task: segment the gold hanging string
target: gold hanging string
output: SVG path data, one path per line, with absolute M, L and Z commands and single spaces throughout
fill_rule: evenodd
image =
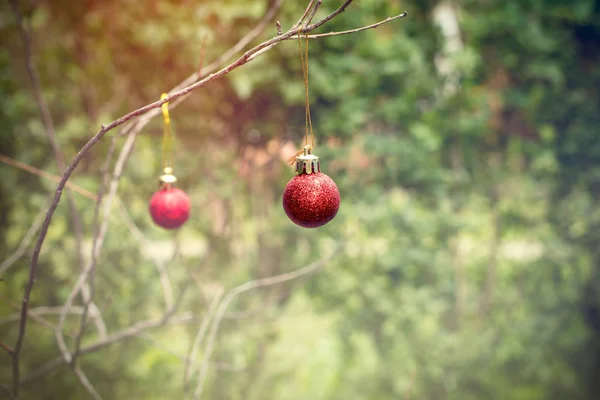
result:
M 308 145 L 308 137 L 310 133 L 311 139 L 311 147 L 314 147 L 314 135 L 310 111 L 309 94 L 309 40 L 308 33 L 305 34 L 305 45 L 303 53 L 301 38 L 301 29 L 298 30 L 298 43 L 299 49 L 302 68 L 305 91 L 305 102 L 306 124 L 305 145 Z
M 164 121 L 163 128 L 163 169 L 172 168 L 172 135 L 170 119 L 169 110 L 169 103 L 165 102 L 161 107 Z M 166 98 L 168 96 L 165 92 L 161 96 L 161 100 Z
M 309 91 L 309 40 L 308 33 L 305 34 L 305 44 L 303 49 L 301 37 L 302 33 L 300 27 L 297 32 L 299 53 L 300 53 L 301 67 L 303 75 L 303 80 L 305 92 L 305 146 L 309 146 L 309 135 L 310 137 L 310 147 L 314 149 L 315 143 L 314 134 L 310 112 Z M 291 165 L 295 162 L 295 158 L 303 153 L 303 149 L 289 159 L 288 161 Z

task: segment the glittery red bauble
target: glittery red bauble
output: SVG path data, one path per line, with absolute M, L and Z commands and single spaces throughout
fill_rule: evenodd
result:
M 288 183 L 283 194 L 283 207 L 288 217 L 297 225 L 307 228 L 314 228 L 322 226 L 326 224 L 332 220 L 338 212 L 340 201 L 340 196 L 339 191 L 334 181 L 324 173 L 318 172 L 319 173 L 309 174 L 303 173 L 295 176 Z
M 155 223 L 160 226 L 167 229 L 174 229 L 178 228 L 186 222 L 190 214 L 190 200 L 186 193 L 179 189 L 175 188 L 164 188 L 155 192 L 150 201 L 149 208 L 150 213 Z

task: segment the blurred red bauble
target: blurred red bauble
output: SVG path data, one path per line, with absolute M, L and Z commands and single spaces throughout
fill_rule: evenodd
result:
M 185 192 L 179 189 L 170 187 L 166 185 L 162 189 L 154 193 L 150 201 L 149 210 L 153 220 L 157 225 L 167 229 L 177 229 L 185 223 L 189 217 L 190 213 L 190 202 L 189 198 Z
M 283 207 L 290 220 L 301 227 L 310 228 L 316 228 L 324 225 L 331 221 L 337 214 L 340 203 L 340 194 L 336 184 L 330 177 L 320 171 L 320 165 L 317 157 L 311 154 L 311 146 L 305 146 L 303 155 L 296 157 L 296 169 L 297 175 L 288 182 L 283 194 Z

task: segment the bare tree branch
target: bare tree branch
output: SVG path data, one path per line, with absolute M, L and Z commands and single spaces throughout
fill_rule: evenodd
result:
M 5 164 L 25 171 L 57 183 L 61 181 L 60 177 L 49 173 L 45 171 L 9 157 L 4 155 L 0 154 L 0 162 Z M 83 196 L 93 201 L 97 201 L 97 196 L 93 193 L 71 182 L 67 182 L 65 185 L 66 188 Z
M 191 366 L 195 359 L 201 343 L 205 336 L 216 311 L 223 293 L 222 287 L 214 296 L 199 328 L 189 353 L 186 359 L 184 373 L 184 392 L 187 393 L 189 389 L 189 381 L 194 370 Z
M 194 395 L 194 399 L 197 400 L 201 397 L 210 361 L 221 322 L 231 302 L 239 295 L 243 293 L 254 289 L 268 286 L 288 282 L 308 275 L 318 271 L 328 262 L 343 248 L 343 244 L 339 244 L 335 250 L 328 256 L 322 259 L 297 270 L 290 272 L 267 278 L 250 281 L 236 287 L 229 291 L 219 306 L 216 312 L 209 336 L 198 376 L 197 386 Z
M 134 122 L 125 132 L 130 133 L 141 123 L 150 119 L 165 102 L 171 103 L 176 100 L 184 97 L 215 79 L 222 77 L 268 51 L 280 42 L 291 39 L 298 33 L 298 29 L 290 30 L 258 45 L 247 51 L 240 57 L 229 65 L 182 88 L 177 88 L 163 99 L 156 101 L 131 112 L 117 119 L 106 125 L 102 125 L 100 130 L 83 146 L 66 169 L 57 186 L 53 200 L 48 210 L 33 252 L 29 273 L 29 278 L 25 290 L 22 302 L 19 330 L 13 356 L 13 395 L 18 397 L 20 380 L 19 357 L 23 347 L 30 299 L 37 273 L 39 256 L 54 214 L 62 196 L 62 191 L 66 186 L 72 174 L 88 151 L 94 146 L 110 131 L 152 111 L 157 110 L 139 121 Z M 353 0 L 346 0 L 343 5 L 320 21 L 301 29 L 301 33 L 308 33 L 320 27 L 344 11 Z M 217 313 L 209 341 L 211 348 L 214 344 L 214 337 L 222 316 Z M 252 289 L 253 285 L 246 288 L 242 285 L 237 290 L 242 292 L 231 292 L 221 305 L 221 307 L 227 299 L 230 303 L 239 293 Z M 203 366 L 197 392 L 201 393 L 209 356 Z M 83 285 L 89 273 L 94 268 L 86 268 L 75 287 Z M 222 313 L 225 314 L 226 304 L 222 309 Z M 208 350 L 206 355 L 211 356 Z M 216 323 L 217 329 L 213 328 Z M 130 136 L 135 137 L 137 133 Z
M 95 234 L 93 240 L 91 260 L 86 271 L 82 274 L 88 274 L 91 291 L 91 295 L 88 301 L 84 303 L 84 311 L 82 317 L 79 333 L 75 342 L 75 349 L 73 355 L 73 363 L 75 362 L 81 343 L 85 328 L 87 315 L 89 308 L 93 300 L 94 292 L 94 283 L 95 271 L 102 246 L 108 230 L 109 221 L 113 202 L 116 196 L 120 178 L 124 170 L 126 162 L 131 154 L 137 138 L 137 134 L 133 134 L 128 137 L 117 161 L 114 168 L 113 177 L 110 183 L 108 194 L 104 208 L 104 217 L 99 227 L 94 230 Z M 100 201 L 95 211 L 94 220 L 94 225 L 96 228 L 99 218 L 99 209 Z M 68 307 L 65 307 L 68 312 Z
M 41 325 L 51 330 L 55 329 L 55 325 L 43 317 L 39 315 L 28 315 L 28 317 Z M 73 337 L 72 335 L 69 336 Z
M 303 14 L 298 21 L 291 29 L 292 30 L 297 30 L 298 27 L 302 26 L 306 18 L 314 6 L 315 0 L 310 0 L 310 1 Z
M 50 315 L 59 315 L 62 311 L 62 307 L 37 307 L 29 310 L 29 316 L 31 317 L 35 316 Z M 18 321 L 20 317 L 20 313 L 15 313 L 0 319 L 0 325 L 12 322 Z M 81 315 L 83 311 L 82 307 L 74 307 L 70 310 L 70 314 Z
M 67 314 L 71 307 L 75 298 L 84 285 L 89 276 L 94 273 L 99 255 L 108 229 L 108 218 L 117 188 L 119 180 L 137 137 L 136 133 L 128 137 L 115 166 L 112 179 L 110 183 L 108 198 L 104 207 L 104 219 L 99 224 L 99 215 L 103 197 L 103 189 L 104 185 L 100 185 L 98 197 L 99 201 L 97 202 L 94 214 L 94 235 L 92 247 L 92 255 L 91 260 L 79 277 L 77 282 L 66 300 L 55 331 L 56 340 L 66 362 L 73 363 L 77 356 L 85 326 L 89 302 L 84 303 L 84 311 L 81 322 L 79 334 L 77 336 L 74 353 L 71 355 L 67 348 L 62 332 Z M 90 285 L 93 290 L 93 283 L 91 279 Z
M 84 302 L 84 306 L 81 313 L 80 329 L 75 337 L 75 350 L 73 354 L 68 350 L 62 333 L 67 314 L 69 314 L 74 300 L 78 293 L 87 287 L 94 288 L 92 278 L 89 283 L 85 283 L 89 276 L 95 269 L 98 252 L 101 247 L 105 236 L 100 237 L 102 229 L 100 228 L 99 215 L 105 189 L 105 185 L 100 183 L 96 196 L 98 200 L 95 205 L 93 221 L 93 230 L 94 234 L 92 248 L 92 254 L 90 262 L 81 273 L 79 279 L 76 284 L 61 311 L 58 324 L 54 328 L 55 338 L 64 360 L 72 364 L 73 370 L 80 382 L 89 393 L 91 385 L 81 370 L 75 363 L 85 329 L 87 314 L 90 311 L 95 311 L 92 307 L 93 291 L 90 292 L 90 296 Z M 115 168 L 115 174 L 119 174 L 114 176 L 106 186 L 111 187 L 112 182 L 117 181 L 132 150 L 137 134 L 133 134 L 128 137 Z M 115 150 L 117 137 L 115 136 L 112 141 L 103 166 L 101 172 L 104 179 L 108 175 L 111 160 Z M 105 228 L 104 233 L 107 229 L 108 219 L 110 215 L 110 204 L 107 203 L 102 224 Z M 100 335 L 100 339 L 105 339 L 107 335 Z M 116 185 L 113 189 L 116 195 Z
M 166 264 L 161 260 L 155 257 L 151 257 L 159 275 L 161 285 L 166 309 L 171 308 L 174 300 L 173 297 L 173 293 L 171 281 L 168 274 Z M 147 245 L 149 242 L 147 238 L 141 231 L 133 221 L 122 201 L 118 198 L 122 219 L 122 220 L 129 229 L 131 233 L 142 246 Z
M 78 379 L 82 385 L 94 400 L 102 400 L 102 398 L 91 383 L 79 365 L 74 365 L 74 372 Z
M 257 315 L 264 312 L 268 307 L 274 304 L 280 302 L 284 298 L 290 295 L 289 291 L 280 293 L 272 298 L 263 300 L 261 304 L 256 307 L 252 309 L 242 311 L 228 312 L 222 317 L 226 320 L 237 320 L 246 319 Z
M 254 29 L 229 50 L 214 61 L 202 69 L 202 74 L 206 75 L 215 71 L 222 63 L 226 61 L 257 37 L 262 32 L 274 15 L 277 10 L 272 8 L 265 16 L 258 25 L 263 28 L 260 30 Z M 280 41 L 297 39 L 298 26 L 306 17 L 314 5 L 314 0 L 312 0 L 307 8 L 302 18 L 284 35 L 278 31 L 277 37 L 281 39 L 253 53 L 246 63 L 261 55 L 265 52 L 271 49 Z M 123 129 L 121 135 L 126 135 L 134 131 L 140 130 L 154 117 L 160 114 L 160 105 L 149 110 L 140 118 L 133 122 L 129 122 L 129 125 Z M 320 35 L 308 35 L 309 39 L 349 34 L 376 27 L 393 20 L 399 18 L 406 16 L 406 11 L 398 16 L 389 18 L 382 23 L 375 24 L 347 31 L 337 32 L 332 32 Z M 174 93 L 182 90 L 197 82 L 203 76 L 195 72 L 170 91 Z M 184 95 L 169 103 L 170 109 L 174 108 L 188 96 Z M 317 28 L 308 27 L 302 30 L 303 33 Z M 274 6 L 280 7 L 280 2 L 276 2 Z M 342 12 L 339 9 L 334 12 L 338 14 Z M 346 4 L 344 8 L 348 6 L 350 4 Z M 289 33 L 293 34 L 288 37 Z M 139 121 L 139 125 L 133 126 L 138 123 Z
M 0 341 L 0 347 L 8 353 L 8 355 L 12 357 L 13 353 L 14 355 L 14 350 L 7 345 Z
M 302 29 L 302 33 L 304 33 L 312 31 L 316 29 L 325 24 L 340 14 L 344 12 L 347 7 L 354 1 L 352 0 L 346 0 L 339 8 L 315 24 L 309 25 Z
M 60 312 L 61 308 L 57 307 L 39 307 L 32 309 L 31 308 L 28 317 L 38 323 L 51 330 L 55 330 L 55 325 L 46 319 L 41 315 L 49 315 Z M 16 313 L 8 316 L 0 320 L 0 325 L 16 321 L 20 321 L 20 313 Z M 12 307 L 18 310 L 20 306 L 8 300 L 8 304 Z M 76 310 L 71 314 L 81 314 L 81 310 Z M 68 336 L 74 337 L 72 334 Z
M 4 273 L 11 266 L 24 254 L 28 247 L 33 236 L 39 229 L 42 224 L 44 215 L 48 206 L 44 205 L 40 210 L 40 214 L 36 218 L 23 239 L 18 248 L 13 254 L 0 265 L 0 274 Z M 0 154 L 0 162 L 33 174 L 42 178 L 57 182 L 60 182 L 60 177 L 6 156 Z M 93 302 L 90 307 L 98 332 L 101 337 L 105 337 L 107 331 L 99 310 Z M 67 182 L 67 186 L 74 192 L 79 194 L 94 201 L 98 201 L 98 196 L 71 182 Z M 89 298 L 89 289 L 87 285 L 81 290 L 84 300 Z M 78 258 L 77 264 L 80 265 L 80 259 Z M 49 199 L 48 204 L 52 204 Z M 81 247 L 78 243 L 77 248 Z M 77 215 L 76 219 L 80 218 Z M 74 223 L 78 223 L 76 220 Z
M 406 11 L 402 12 L 402 13 L 379 22 L 366 26 L 349 30 L 343 31 L 332 32 L 321 34 L 308 35 L 308 39 L 317 39 L 334 36 L 345 35 L 359 32 L 364 31 L 369 29 L 373 29 L 397 19 L 405 18 L 408 15 Z M 293 37 L 289 39 L 293 39 Z
M 143 332 L 135 336 L 142 340 L 152 346 L 152 347 L 178 359 L 185 365 L 188 360 L 187 356 L 176 352 L 167 348 L 161 343 L 157 340 L 152 337 L 149 333 Z M 247 367 L 235 367 L 230 364 L 225 363 L 217 361 L 213 361 L 211 364 L 217 369 L 232 372 L 240 372 L 247 369 Z
M 39 76 L 33 60 L 31 38 L 24 24 L 18 5 L 18 0 L 11 1 L 17 21 L 17 24 L 24 46 L 26 69 L 33 88 L 35 100 L 39 108 L 46 134 L 53 150 L 55 158 L 58 168 L 61 173 L 66 169 L 66 163 L 65 158 L 58 142 L 54 122 L 47 103 L 45 100 Z M 66 192 L 67 204 L 75 234 L 76 244 L 76 264 L 83 268 L 83 229 L 80 216 L 76 206 L 75 201 L 71 192 Z M 106 335 L 106 327 L 101 317 L 99 310 L 95 304 L 91 304 L 96 324 L 98 331 L 101 336 Z M 81 292 L 84 301 L 89 301 L 90 295 L 90 289 L 86 285 Z
M 140 322 L 108 336 L 106 339 L 97 341 L 97 342 L 88 346 L 83 346 L 80 350 L 79 355 L 81 356 L 92 353 L 114 344 L 138 335 L 143 332 L 152 329 L 168 325 L 185 324 L 190 323 L 195 321 L 194 315 L 189 314 L 176 317 L 170 317 L 166 319 L 162 318 L 144 321 Z M 42 376 L 46 375 L 67 364 L 62 355 L 47 362 L 26 376 L 20 383 L 26 384 L 36 380 Z
M 32 240 L 34 236 L 37 232 L 42 224 L 48 206 L 50 203 L 48 200 L 47 204 L 43 205 L 28 230 L 24 236 L 15 252 L 13 253 L 0 264 L 0 276 L 7 270 L 24 255 Z
M 99 340 L 94 344 L 82 347 L 79 351 L 79 356 L 97 351 L 103 348 L 137 335 L 146 330 L 172 324 L 183 324 L 193 322 L 196 320 L 192 314 L 185 314 L 175 317 L 174 315 L 177 311 L 187 290 L 189 282 L 186 282 L 186 285 L 179 291 L 179 295 L 172 308 L 166 311 L 161 318 L 142 321 L 121 330 L 116 333 L 109 335 L 107 338 Z M 53 371 L 57 368 L 68 363 L 62 355 L 46 363 L 34 371 L 24 378 L 21 384 L 25 384 Z
M 303 27 L 305 27 L 311 23 L 321 5 L 322 5 L 322 0 L 318 0 L 317 2 L 305 20 L 302 24 Z

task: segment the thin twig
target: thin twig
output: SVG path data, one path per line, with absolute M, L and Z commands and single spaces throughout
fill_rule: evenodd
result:
M 304 28 L 305 27 L 311 23 L 321 5 L 322 5 L 322 0 L 318 0 L 314 7 L 309 14 L 306 19 L 302 24 Z
M 329 256 L 306 266 L 295 271 L 290 272 L 267 278 L 250 281 L 231 289 L 220 304 L 215 316 L 207 342 L 202 363 L 201 363 L 196 390 L 194 393 L 194 399 L 198 400 L 201 396 L 215 342 L 221 322 L 231 302 L 239 295 L 245 292 L 258 288 L 288 282 L 313 273 L 319 270 L 339 252 L 344 247 L 341 243 Z
M 167 325 L 186 324 L 196 321 L 193 315 L 187 314 L 176 317 L 161 318 L 144 321 L 139 322 L 110 335 L 105 340 L 100 340 L 90 345 L 81 347 L 79 354 L 81 356 L 92 353 L 114 344 L 138 335 L 142 332 Z M 20 383 L 26 384 L 35 380 L 47 374 L 52 372 L 58 368 L 67 364 L 62 355 L 47 362 L 26 376 Z
M 22 170 L 43 178 L 57 183 L 61 181 L 60 177 L 49 173 L 45 171 L 19 161 L 4 155 L 0 154 L 0 162 L 5 164 Z M 97 201 L 97 196 L 93 193 L 71 182 L 66 182 L 65 187 L 93 201 Z
M 308 15 L 312 9 L 314 5 L 315 0 L 310 0 L 310 1 L 303 14 L 298 21 L 291 29 L 292 30 L 297 30 L 298 27 L 302 26 L 305 19 Z
M 149 344 L 154 348 L 172 356 L 180 360 L 184 365 L 186 361 L 185 356 L 167 348 L 159 341 L 155 339 L 149 334 L 145 332 L 143 332 L 135 336 L 138 338 Z
M 278 302 L 283 298 L 289 296 L 290 292 L 282 292 L 273 298 L 264 300 L 262 302 L 260 305 L 252 309 L 248 310 L 233 312 L 228 312 L 222 317 L 226 320 L 237 320 L 246 319 L 257 315 L 263 312 L 270 306 Z
M 35 316 L 50 315 L 59 315 L 62 311 L 62 307 L 37 307 L 29 310 L 29 316 L 31 317 Z M 18 321 L 21 313 L 14 313 L 0 319 L 0 325 L 12 322 Z M 70 310 L 70 314 L 81 315 L 83 310 L 81 307 L 74 307 Z
M 204 338 L 207 332 L 211 322 L 217 309 L 217 306 L 221 299 L 224 290 L 220 288 L 213 298 L 199 328 L 185 363 L 184 374 L 184 392 L 187 393 L 189 389 L 189 383 L 191 376 L 194 372 L 192 364 L 196 358 L 200 345 Z
M 352 0 L 346 0 L 339 8 L 315 24 L 309 25 L 302 29 L 302 33 L 306 33 L 314 30 L 325 24 L 340 14 L 344 12 L 347 7 L 354 1 Z
M 72 291 L 61 311 L 58 323 L 54 328 L 55 339 L 63 358 L 67 362 L 72 363 L 73 369 L 77 368 L 73 356 L 67 347 L 63 333 L 63 329 L 67 314 L 69 313 L 74 299 L 80 291 L 87 287 L 94 287 L 86 282 L 94 259 L 92 254 L 92 262 L 86 266 L 80 275 L 76 286 Z M 98 200 L 94 208 L 93 227 L 93 234 L 94 236 L 92 248 L 92 253 L 94 253 L 99 230 L 99 214 L 104 194 L 105 186 L 101 183 L 98 188 L 97 196 Z M 109 175 L 110 164 L 116 147 L 117 135 L 112 140 L 103 165 L 101 169 L 102 181 Z M 75 352 L 79 348 L 85 327 L 85 319 L 89 307 L 85 306 L 82 310 L 82 318 L 80 322 L 80 329 L 75 337 L 76 341 Z M 107 335 L 100 335 L 100 339 L 105 339 Z M 85 387 L 85 383 L 80 379 L 80 381 Z M 91 292 L 89 301 L 93 295 Z
M 102 400 L 102 398 L 91 383 L 79 365 L 75 365 L 73 370 L 76 376 L 82 385 L 94 400 Z
M 166 311 L 160 319 L 154 319 L 139 322 L 111 335 L 104 339 L 100 339 L 94 344 L 85 347 L 81 347 L 79 351 L 79 356 L 96 351 L 125 339 L 135 336 L 146 330 L 170 324 L 176 324 L 187 323 L 195 321 L 194 316 L 190 314 L 173 317 L 178 309 L 189 286 L 189 282 L 187 282 L 179 292 L 179 295 L 172 308 Z M 20 383 L 23 384 L 31 381 L 52 371 L 61 366 L 69 363 L 62 354 L 60 356 L 46 363 L 31 373 Z
M 4 273 L 11 266 L 24 254 L 28 247 L 32 238 L 39 229 L 44 220 L 43 218 L 46 213 L 47 205 L 44 205 L 23 239 L 18 248 L 13 254 L 0 265 L 0 274 Z M 55 182 L 60 182 L 60 177 L 6 156 L 0 154 L 0 162 Z M 100 337 L 106 337 L 106 327 L 101 317 L 100 311 L 93 302 L 90 306 Z M 98 196 L 71 182 L 67 182 L 66 186 L 76 193 L 96 202 L 98 201 Z M 81 291 L 85 302 L 89 297 L 89 289 L 86 285 Z M 75 225 L 79 225 L 79 217 L 75 216 L 73 222 Z M 76 230 L 76 236 L 81 238 L 81 230 Z M 76 213 L 75 209 L 71 207 L 71 214 Z M 77 264 L 81 264 L 81 260 L 79 257 Z M 77 248 L 82 247 L 78 243 Z
M 387 18 L 388 19 L 370 25 L 349 30 L 343 31 L 336 31 L 322 34 L 306 35 L 302 35 L 302 38 L 314 39 L 318 39 L 328 37 L 350 34 L 360 32 L 365 30 L 372 29 L 376 28 L 382 25 L 398 19 L 406 17 L 408 15 L 406 11 L 396 16 Z M 268 46 L 253 54 L 248 58 L 247 62 L 251 61 L 266 52 L 273 48 L 277 43 Z M 289 37 L 284 40 L 297 40 L 298 37 L 297 34 Z M 307 32 L 308 27 L 303 29 L 297 29 L 296 32 Z
M 308 35 L 308 39 L 319 39 L 334 36 L 345 35 L 359 32 L 364 31 L 369 29 L 373 29 L 390 22 L 399 19 L 404 18 L 408 15 L 406 11 L 402 12 L 402 13 L 379 22 L 366 26 L 349 30 L 332 32 L 321 34 Z M 297 38 L 297 36 L 290 38 L 291 39 Z M 307 36 L 301 36 L 304 38 Z
M 35 315 L 28 315 L 28 317 L 48 329 L 53 330 L 55 327 L 55 325 L 46 319 L 41 316 Z M 73 337 L 72 335 L 69 336 Z
M 130 154 L 136 139 L 138 135 L 129 135 L 115 166 L 103 214 L 105 218 L 99 224 L 99 210 L 102 203 L 104 185 L 100 185 L 99 194 L 99 200 L 96 206 L 94 214 L 94 237 L 92 247 L 92 257 L 85 269 L 80 275 L 74 287 L 68 297 L 66 301 L 59 319 L 55 333 L 56 340 L 66 361 L 72 363 L 75 361 L 84 331 L 89 303 L 84 303 L 84 311 L 80 326 L 80 330 L 75 343 L 75 350 L 72 357 L 68 350 L 62 332 L 67 314 L 72 305 L 75 298 L 87 280 L 94 272 L 97 264 L 97 260 L 108 229 L 108 218 L 110 214 L 112 203 L 118 187 L 118 183 L 126 162 Z M 90 277 L 90 286 L 93 291 L 93 282 Z
M 58 307 L 38 307 L 33 309 L 30 309 L 30 313 L 28 313 L 28 317 L 38 323 L 51 330 L 55 330 L 55 325 L 47 320 L 41 315 L 48 314 L 53 314 L 53 310 L 57 313 L 60 311 Z M 0 325 L 3 324 L 20 320 L 20 314 L 16 313 L 8 316 L 0 320 Z M 7 299 L 7 303 L 12 307 L 18 310 L 20 306 Z M 76 310 L 73 314 L 77 314 Z M 68 336 L 74 337 L 72 334 Z
M 12 357 L 14 353 L 14 350 L 12 348 L 5 344 L 1 341 L 0 342 L 0 348 L 1 348 L 6 351 L 9 355 L 10 356 Z
M 282 5 L 285 0 L 278 0 L 273 5 L 257 25 L 257 26 L 241 39 L 231 48 L 201 70 L 205 79 L 207 74 L 213 73 L 223 63 L 240 51 L 262 33 Z M 142 118 L 138 118 L 139 124 L 135 129 L 131 126 L 135 123 L 130 123 L 129 127 L 124 129 L 121 134 L 124 135 L 137 130 L 141 130 L 152 118 L 160 114 L 160 105 L 147 111 Z M 180 91 L 198 82 L 202 75 L 195 73 L 184 80 L 178 85 L 172 89 L 172 93 Z M 277 42 L 296 38 L 293 34 L 297 33 L 299 24 L 295 24 L 286 34 L 292 33 L 291 37 L 287 37 L 282 34 L 278 33 L 277 37 L 281 39 Z M 170 109 L 174 108 L 187 97 L 185 95 L 169 102 Z M 247 60 L 246 63 L 274 47 L 274 45 L 265 46 L 265 51 L 256 51 L 253 57 Z M 304 19 L 313 5 L 314 0 L 312 0 L 305 12 Z
M 180 360 L 184 366 L 187 361 L 187 357 L 181 354 L 167 348 L 161 343 L 146 332 L 143 332 L 135 336 L 150 345 L 154 348 Z M 229 364 L 223 362 L 213 361 L 212 363 L 216 369 L 223 370 L 231 372 L 241 372 L 247 369 L 247 366 L 241 367 L 235 367 Z
M 158 272 L 163 294 L 166 309 L 171 309 L 173 302 L 173 293 L 171 281 L 168 274 L 167 268 L 164 262 L 156 257 L 151 257 Z M 122 201 L 118 198 L 122 220 L 129 229 L 129 230 L 141 246 L 147 246 L 149 242 L 147 238 L 136 225 L 131 217 Z
M 24 255 L 32 240 L 34 236 L 39 229 L 44 219 L 48 205 L 51 203 L 49 201 L 43 205 L 28 230 L 24 236 L 15 252 L 13 253 L 0 264 L 0 275 L 4 274 L 6 270 L 7 270 Z
M 111 213 L 112 205 L 117 193 L 119 183 L 126 164 L 130 156 L 138 136 L 134 134 L 129 136 L 126 141 L 114 168 L 113 177 L 110 184 L 106 201 L 104 205 L 103 219 L 99 227 L 95 232 L 93 243 L 91 260 L 87 270 L 91 292 L 90 300 L 84 304 L 84 311 L 82 317 L 79 333 L 75 342 L 75 349 L 73 355 L 73 362 L 75 362 L 81 343 L 85 328 L 87 314 L 94 296 L 94 280 L 97 263 L 108 229 Z M 93 225 L 96 226 L 99 216 L 96 212 Z
M 245 64 L 279 43 L 293 37 L 299 31 L 295 29 L 275 37 L 260 44 L 247 51 L 240 57 L 232 63 L 216 72 L 202 78 L 186 87 L 176 90 L 164 98 L 137 109 L 117 119 L 106 125 L 102 125 L 101 129 L 83 146 L 66 169 L 56 189 L 52 203 L 49 208 L 33 252 L 29 273 L 29 279 L 23 296 L 19 329 L 13 357 L 13 395 L 17 396 L 19 389 L 19 357 L 23 346 L 27 323 L 27 315 L 29 307 L 29 302 L 37 273 L 39 256 L 54 214 L 62 196 L 62 192 L 72 174 L 88 151 L 94 146 L 109 132 L 113 129 L 129 122 L 153 110 L 157 110 L 166 102 L 171 103 L 175 100 L 185 96 L 215 79 L 222 77 Z M 307 33 L 323 25 L 344 11 L 353 0 L 347 0 L 341 7 L 318 22 L 302 29 L 302 33 Z

